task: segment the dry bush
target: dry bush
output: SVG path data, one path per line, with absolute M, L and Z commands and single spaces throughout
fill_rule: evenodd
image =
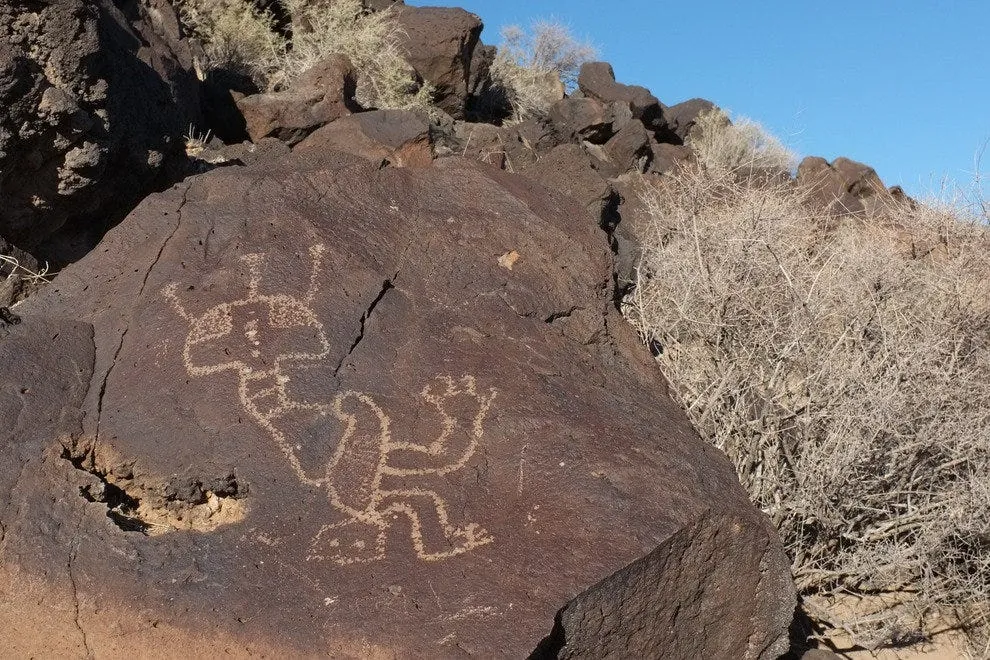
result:
M 249 0 L 178 0 L 177 7 L 182 23 L 202 42 L 207 61 L 201 64 L 205 74 L 216 69 L 250 77 L 262 88 L 266 87 L 269 79 L 277 74 L 285 54 L 286 41 L 278 32 L 271 14 L 260 10 Z
M 358 70 L 357 101 L 366 107 L 397 109 L 418 109 L 433 112 L 431 85 L 417 82 L 414 71 L 401 54 L 400 43 L 403 33 L 392 11 L 372 12 L 365 9 L 359 0 L 335 0 L 329 3 L 306 0 L 280 0 L 299 25 L 308 26 L 286 39 L 280 34 L 269 12 L 260 12 L 250 0 L 181 0 L 180 13 L 184 21 L 202 41 L 209 59 L 208 68 L 249 74 L 261 90 L 275 91 L 289 87 L 295 79 L 318 62 L 333 54 L 344 54 Z
M 699 114 L 688 140 L 702 166 L 710 172 L 723 173 L 743 168 L 791 172 L 796 164 L 795 154 L 782 145 L 776 138 L 769 134 L 758 124 L 746 118 L 740 118 L 732 124 L 725 113 L 717 107 Z
M 819 610 L 814 614 L 868 646 L 898 643 L 932 632 L 933 621 L 959 623 L 982 649 L 990 599 L 990 230 L 985 224 L 960 219 L 954 209 L 923 205 L 889 209 L 890 216 L 837 221 L 814 215 L 802 202 L 802 194 L 790 181 L 756 183 L 721 165 L 710 168 L 703 165 L 676 170 L 648 199 L 654 223 L 645 236 L 638 284 L 626 302 L 627 316 L 663 348 L 658 361 L 700 433 L 726 453 L 752 498 L 773 520 L 793 561 L 793 572 L 800 591 L 810 601 L 847 594 L 892 595 L 891 605 L 866 618 L 851 612 Z M 736 153 L 738 135 L 705 131 L 709 154 Z M 753 157 L 717 157 L 715 163 L 750 163 Z M 718 146 L 720 133 L 731 144 Z
M 293 37 L 282 71 L 286 85 L 328 55 L 338 53 L 348 57 L 359 73 L 357 100 L 365 107 L 429 110 L 432 106 L 433 87 L 425 83 L 417 83 L 414 70 L 405 60 L 399 47 L 403 33 L 392 11 L 372 12 L 365 10 L 360 0 L 336 0 L 328 5 L 307 0 L 284 0 L 290 13 L 309 26 L 309 30 Z
M 565 26 L 545 20 L 533 22 L 529 33 L 517 26 L 507 26 L 501 31 L 502 40 L 490 72 L 496 89 L 511 107 L 514 119 L 518 121 L 546 115 L 551 105 L 560 98 L 562 91 L 571 91 L 575 88 L 580 65 L 596 57 L 596 49 L 589 44 L 577 41 Z

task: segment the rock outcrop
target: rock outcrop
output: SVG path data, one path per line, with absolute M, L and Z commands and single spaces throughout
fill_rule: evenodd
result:
M 786 558 L 768 521 L 751 505 L 724 456 L 700 439 L 671 398 L 648 352 L 614 308 L 609 246 L 582 206 L 527 180 L 466 159 L 446 158 L 427 168 L 379 168 L 360 158 L 301 146 L 280 160 L 212 171 L 147 199 L 91 253 L 18 308 L 22 323 L 0 329 L 0 509 L 2 516 L 0 627 L 10 653 L 107 656 L 156 648 L 160 653 L 307 654 L 374 657 L 497 656 L 595 656 L 776 658 L 784 650 L 795 599 Z
M 628 85 L 617 82 L 611 65 L 606 62 L 589 62 L 581 66 L 577 85 L 584 96 L 596 99 L 604 103 L 620 103 L 631 111 L 633 117 L 640 120 L 646 125 L 654 130 L 663 128 L 665 124 L 660 102 L 649 90 L 642 86 Z
M 434 161 L 429 122 L 414 112 L 406 110 L 381 110 L 357 114 L 331 123 L 317 131 L 299 144 L 297 150 L 339 151 L 363 157 L 380 167 L 390 166 L 403 167 L 422 167 L 430 165 Z
M 182 137 L 199 118 L 199 94 L 189 44 L 182 38 L 173 7 L 165 0 L 128 0 L 124 2 L 65 0 L 42 3 L 14 0 L 0 7 L 0 144 L 0 235 L 22 248 L 47 254 L 43 243 L 68 223 L 77 223 L 81 232 L 92 226 L 97 235 L 108 226 L 107 218 L 121 217 L 120 212 L 169 178 L 169 170 L 182 156 Z
M 333 55 L 308 70 L 295 81 L 290 89 L 281 92 L 250 95 L 237 100 L 236 104 L 244 119 L 246 131 L 253 142 L 269 137 L 277 138 L 291 145 L 301 140 L 318 128 L 361 109 L 355 99 L 357 75 L 350 61 L 343 55 Z
M 433 85 L 435 92 L 435 102 L 439 108 L 454 117 L 463 117 L 471 88 L 481 84 L 476 80 L 479 72 L 476 67 L 472 81 L 472 62 L 482 28 L 482 22 L 477 16 L 459 8 L 401 6 L 395 12 L 402 36 L 402 46 L 407 60 L 421 78 Z
M 874 169 L 867 165 L 841 156 L 830 163 L 823 158 L 809 156 L 802 160 L 797 169 L 796 183 L 807 190 L 810 204 L 824 209 L 832 215 L 854 215 L 883 213 L 899 204 L 911 204 L 910 200 L 899 187 L 887 189 Z

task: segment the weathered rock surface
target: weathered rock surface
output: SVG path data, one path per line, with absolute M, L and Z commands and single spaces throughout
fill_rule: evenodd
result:
M 587 212 L 593 223 L 607 227 L 615 224 L 614 208 L 618 201 L 614 191 L 608 179 L 617 175 L 617 170 L 610 164 L 585 150 L 581 145 L 565 144 L 556 147 L 543 157 L 522 169 L 523 174 L 532 178 L 548 188 L 569 196 L 578 202 Z
M 616 82 L 614 72 L 610 64 L 606 62 L 589 62 L 582 65 L 579 73 L 578 82 L 579 89 L 584 96 L 596 99 L 606 104 L 613 103 L 620 103 L 628 107 L 634 117 L 653 130 L 659 130 L 665 126 L 660 102 L 649 90 L 641 86 L 627 85 Z
M 428 120 L 413 112 L 405 110 L 380 110 L 353 115 L 331 123 L 317 131 L 297 145 L 296 150 L 313 150 L 322 152 L 341 151 L 365 158 L 380 167 L 390 165 L 400 167 L 423 167 L 432 164 L 433 154 Z
M 715 108 L 714 104 L 706 99 L 694 98 L 664 109 L 664 115 L 667 125 L 666 137 L 670 138 L 670 141 L 676 144 L 682 144 L 686 141 L 700 114 L 710 111 Z
M 825 208 L 833 215 L 857 215 L 865 213 L 874 214 L 885 210 L 896 204 L 911 201 L 900 190 L 888 191 L 874 169 L 867 165 L 842 157 L 836 159 L 831 163 L 822 158 L 809 156 L 803 159 L 798 167 L 796 181 L 798 185 L 806 188 L 809 193 L 809 200 L 812 204 Z
M 612 137 L 604 146 L 604 150 L 612 164 L 621 172 L 635 171 L 644 172 L 649 165 L 653 155 L 649 134 L 640 122 L 629 122 L 626 126 Z
M 671 170 L 678 165 L 690 161 L 694 155 L 693 149 L 685 145 L 681 145 L 665 143 L 661 143 L 651 140 L 652 157 L 649 166 L 650 173 L 662 174 Z
M 475 15 L 458 8 L 401 6 L 395 10 L 398 23 L 402 31 L 402 46 L 405 52 L 406 59 L 422 79 L 434 85 L 436 92 L 435 100 L 438 107 L 457 119 L 463 116 L 469 93 L 469 83 L 474 82 L 476 88 L 481 69 L 475 68 L 475 81 L 472 81 L 472 58 L 483 26 L 481 20 Z
M 609 116 L 604 105 L 595 99 L 589 98 L 566 98 L 554 104 L 550 109 L 549 115 L 550 119 L 556 126 L 559 133 L 577 141 L 586 140 L 595 144 L 604 144 L 617 131 L 613 126 L 613 118 Z
M 169 2 L 128 0 L 122 2 L 65 0 L 42 3 L 14 0 L 0 6 L 0 132 L 0 235 L 31 252 L 68 222 L 103 224 L 121 208 L 135 202 L 160 182 L 172 162 L 181 157 L 182 137 L 191 123 L 199 124 L 199 95 L 189 45 L 181 37 L 174 11 Z
M 523 179 L 465 159 L 445 158 L 429 169 L 378 169 L 357 157 L 298 148 L 279 162 L 215 170 L 145 200 L 89 257 L 66 269 L 46 291 L 21 303 L 21 324 L 0 331 L 0 631 L 12 655 L 118 655 L 154 648 L 160 653 L 359 656 L 363 657 L 524 656 L 534 650 L 560 657 L 619 655 L 772 658 L 784 649 L 795 598 L 786 559 L 767 520 L 752 507 L 727 461 L 699 437 L 670 398 L 651 358 L 611 303 L 611 266 L 605 238 L 574 202 Z
M 291 145 L 296 143 L 321 126 L 361 109 L 355 100 L 357 75 L 350 61 L 342 55 L 333 55 L 306 71 L 289 89 L 282 92 L 250 95 L 235 101 L 243 116 L 247 133 L 252 141 L 256 142 L 265 137 L 275 137 Z

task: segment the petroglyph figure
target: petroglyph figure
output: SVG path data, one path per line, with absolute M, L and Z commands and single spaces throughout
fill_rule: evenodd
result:
M 249 269 L 248 293 L 244 298 L 216 305 L 197 316 L 188 313 L 179 299 L 177 283 L 166 285 L 162 294 L 190 327 L 181 355 L 190 376 L 206 377 L 229 372 L 237 378 L 236 397 L 245 412 L 267 432 L 302 483 L 323 488 L 340 520 L 322 527 L 313 540 L 309 558 L 347 564 L 375 561 L 385 556 L 388 529 L 401 517 L 408 521 L 413 548 L 420 559 L 431 561 L 451 557 L 491 542 L 493 538 L 475 522 L 459 527 L 452 524 L 447 504 L 430 480 L 463 468 L 473 455 L 484 432 L 483 424 L 497 391 L 480 391 L 473 376 L 438 376 L 420 391 L 422 402 L 434 410 L 441 423 L 436 437 L 426 442 L 392 440 L 390 417 L 364 392 L 347 391 L 328 395 L 325 401 L 302 401 L 292 397 L 289 385 L 291 370 L 326 361 L 331 349 L 324 327 L 312 308 L 324 247 L 316 244 L 310 251 L 312 266 L 308 290 L 304 299 L 285 294 L 261 294 L 263 253 L 242 256 Z M 343 430 L 320 472 L 314 475 L 304 467 L 287 420 L 300 413 L 336 419 Z

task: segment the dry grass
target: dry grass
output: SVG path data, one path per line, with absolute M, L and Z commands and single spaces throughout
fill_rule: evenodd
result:
M 722 109 L 714 108 L 699 115 L 687 141 L 693 149 L 699 163 L 709 172 L 725 173 L 743 168 L 789 172 L 795 169 L 797 160 L 795 155 L 757 123 L 745 118 L 740 118 L 732 124 Z
M 181 20 L 202 43 L 207 61 L 200 64 L 205 76 L 214 70 L 221 70 L 251 77 L 262 89 L 267 88 L 269 79 L 277 76 L 287 45 L 283 36 L 277 30 L 271 13 L 261 11 L 249 0 L 178 0 L 177 6 Z
M 699 167 L 680 168 L 648 199 L 654 222 L 646 235 L 638 285 L 627 301 L 626 315 L 663 348 L 658 361 L 700 432 L 728 455 L 753 500 L 770 516 L 793 560 L 793 572 L 802 595 L 821 597 L 896 594 L 896 604 L 866 618 L 824 610 L 815 614 L 870 647 L 909 641 L 931 633 L 932 614 L 966 628 L 975 645 L 983 649 L 990 599 L 990 285 L 990 229 L 977 218 L 961 219 L 956 208 L 932 205 L 892 209 L 893 218 L 863 217 L 836 222 L 812 214 L 791 182 L 755 183 L 737 173 L 753 164 L 784 166 L 776 145 L 755 153 L 739 149 L 739 135 L 724 126 L 704 129 Z
M 21 264 L 18 259 L 12 256 L 0 254 L 0 307 L 4 306 L 9 303 L 13 306 L 46 284 L 50 283 L 54 273 L 49 272 L 47 263 L 37 272 Z
M 258 11 L 249 0 L 181 0 L 180 11 L 183 20 L 200 39 L 209 58 L 207 69 L 221 69 L 251 76 L 259 88 L 268 91 L 286 89 L 301 75 L 317 63 L 333 54 L 344 54 L 358 70 L 357 101 L 365 107 L 433 111 L 433 86 L 417 81 L 413 68 L 402 57 L 400 46 L 403 33 L 392 11 L 370 12 L 364 9 L 360 0 L 335 0 L 331 3 L 302 0 L 282 0 L 283 5 L 299 24 L 308 26 L 287 39 L 279 32 L 270 13 Z
M 591 45 L 577 41 L 565 26 L 549 21 L 535 21 L 528 32 L 517 26 L 508 26 L 501 31 L 502 40 L 491 70 L 491 74 L 497 90 L 511 107 L 514 120 L 519 121 L 546 115 L 551 105 L 562 97 L 562 92 L 574 89 L 581 64 L 594 58 L 597 52 Z
M 401 52 L 400 45 L 403 33 L 395 18 L 393 11 L 367 12 L 359 0 L 336 0 L 328 5 L 307 0 L 284 0 L 291 14 L 299 17 L 310 26 L 310 30 L 294 36 L 282 69 L 286 85 L 329 54 L 339 53 L 348 57 L 359 73 L 357 99 L 363 106 L 394 109 L 431 109 L 433 88 L 427 83 L 417 83 L 414 70 L 405 60 Z

